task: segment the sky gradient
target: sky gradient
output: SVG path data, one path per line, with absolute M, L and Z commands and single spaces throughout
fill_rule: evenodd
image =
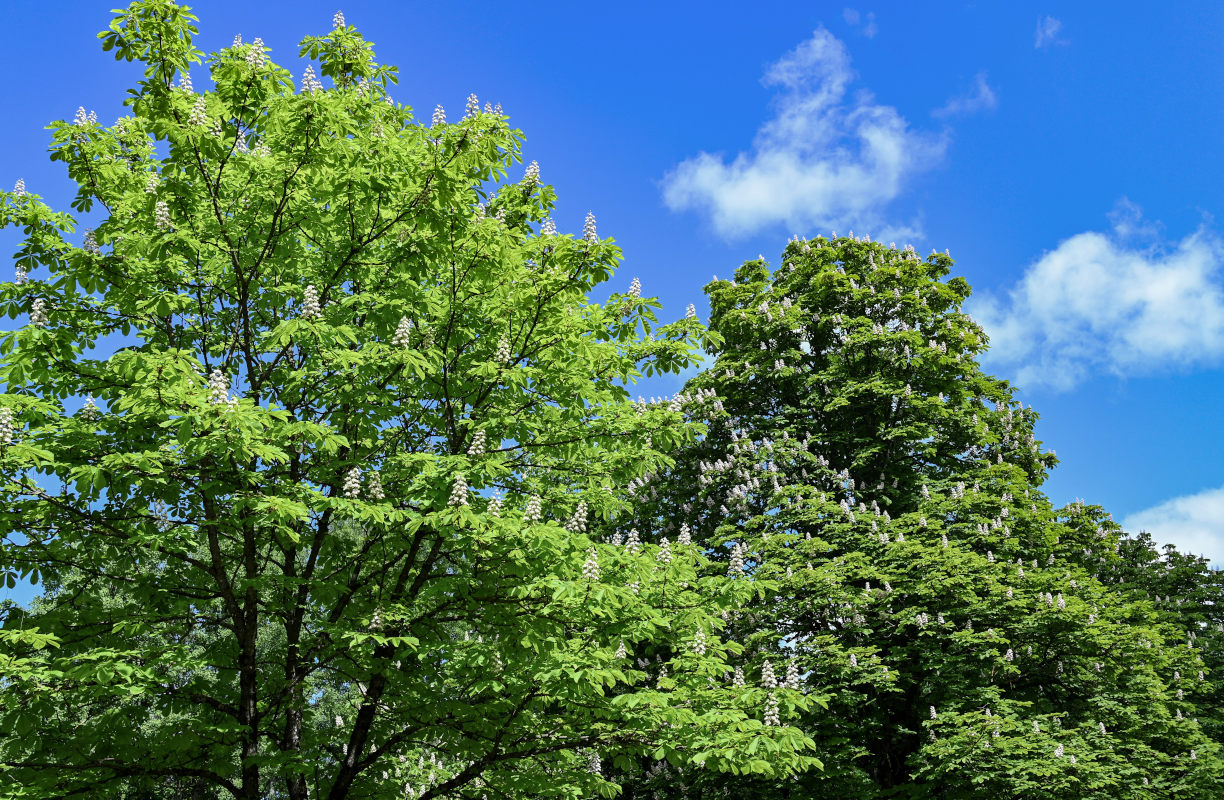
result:
M 616 289 L 638 276 L 674 318 L 692 301 L 704 317 L 703 284 L 761 253 L 774 264 L 789 235 L 848 233 L 949 252 L 976 291 L 968 307 L 992 336 L 987 371 L 1011 379 L 1041 415 L 1037 434 L 1062 460 L 1045 487 L 1056 503 L 1079 499 L 1104 505 L 1121 522 L 1224 564 L 1224 238 L 1224 148 L 1223 4 L 1080 3 L 1065 9 L 1027 3 L 833 5 L 821 3 L 729 3 L 508 4 L 479 2 L 425 3 L 366 0 L 342 4 L 347 20 L 375 43 L 379 61 L 401 69 L 393 97 L 426 119 L 439 102 L 457 117 L 469 92 L 502 105 L 561 199 L 555 217 L 562 231 L 579 232 L 588 208 L 626 253 Z M 55 207 L 67 210 L 72 190 L 62 166 L 46 160 L 47 124 L 85 107 L 107 124 L 123 113 L 123 96 L 139 70 L 102 52 L 95 35 L 108 23 L 112 3 L 11 1 L 5 5 L 10 79 L 0 84 L 0 102 L 7 109 L 0 182 L 7 190 L 18 177 Z M 330 29 L 335 2 L 241 3 L 194 2 L 205 51 L 259 36 L 299 79 L 298 39 Z M 644 387 L 647 394 L 676 391 L 675 380 Z M 19 237 L 5 230 L 0 249 L 13 253 Z M 195 68 L 196 89 L 205 86 L 206 70 Z

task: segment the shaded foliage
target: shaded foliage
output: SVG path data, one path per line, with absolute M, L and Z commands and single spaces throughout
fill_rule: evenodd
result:
M 1055 510 L 1039 488 L 1054 459 L 1033 436 L 1036 413 L 1015 403 L 1010 385 L 982 373 L 975 358 L 988 346 L 984 332 L 959 308 L 970 292 L 963 278 L 946 278 L 953 261 L 852 238 L 790 241 L 775 272 L 762 261 L 745 262 L 732 280 L 710 283 L 711 329 L 721 340 L 712 363 L 684 391 L 719 398 L 707 435 L 675 451 L 676 465 L 647 481 L 638 527 L 671 532 L 683 525 L 741 581 L 768 581 L 778 589 L 732 616 L 729 634 L 747 648 L 739 665 L 751 684 L 769 680 L 789 666 L 804 690 L 828 699 L 828 708 L 800 714 L 796 724 L 814 738 L 824 769 L 787 782 L 725 780 L 692 772 L 632 779 L 646 796 L 873 797 L 1220 797 L 1221 760 L 1215 720 L 1199 720 L 1218 709 L 1209 653 L 1185 638 L 1197 617 L 1174 618 L 1146 598 L 1115 590 L 1127 562 L 1134 562 L 1130 580 L 1151 586 L 1153 562 L 1120 549 L 1127 541 L 1100 508 L 1077 505 Z M 1200 586 L 1201 565 L 1168 563 L 1166 576 L 1179 594 Z

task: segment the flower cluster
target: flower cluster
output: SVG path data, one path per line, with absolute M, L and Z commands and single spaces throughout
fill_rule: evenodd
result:
M 527 523 L 539 522 L 542 518 L 542 511 L 541 500 L 538 495 L 532 495 L 528 500 L 524 511 L 523 520 Z
M 214 369 L 210 374 L 208 381 L 208 385 L 210 390 L 210 403 L 215 404 L 219 404 L 228 403 L 231 407 L 237 404 L 237 397 L 230 397 L 228 393 L 229 387 L 228 379 L 220 369 Z
M 454 480 L 448 503 L 451 506 L 459 507 L 468 505 L 468 486 L 465 478 L 462 474 L 458 474 Z
M 800 678 L 798 666 L 795 659 L 791 658 L 788 663 L 786 675 L 783 685 L 784 688 L 798 690 L 800 685 Z
M 15 429 L 14 414 L 11 408 L 5 407 L 0 409 L 0 445 L 8 445 L 13 442 L 15 434 Z
M 479 102 L 476 94 L 472 93 L 467 97 L 465 109 L 465 119 L 474 118 L 479 114 L 480 110 Z
M 191 111 L 188 118 L 188 124 L 197 127 L 205 127 L 208 123 L 207 107 L 205 98 L 201 95 L 196 97 L 193 103 Z
M 707 651 L 707 640 L 703 631 L 698 629 L 693 637 L 692 648 L 694 653 L 699 656 L 704 656 Z
M 494 356 L 494 360 L 502 364 L 509 364 L 511 357 L 511 353 L 509 340 L 504 336 L 499 338 Z
M 354 467 L 347 473 L 342 490 L 344 496 L 351 499 L 357 498 L 360 494 L 361 486 L 360 468 Z
M 402 317 L 392 337 L 392 346 L 399 348 L 404 349 L 409 347 L 413 323 L 406 317 Z
M 661 564 L 666 565 L 671 563 L 673 559 L 670 543 L 665 536 L 660 543 L 659 550 L 656 557 L 658 562 Z
M 26 186 L 24 179 L 19 178 L 14 185 L 13 194 L 18 198 L 23 198 L 27 195 Z
M 688 304 L 685 315 L 686 319 L 697 319 L 697 314 L 696 309 L 694 304 Z
M 583 234 L 583 239 L 589 243 L 597 243 L 598 239 L 596 231 L 596 220 L 593 212 L 588 212 L 584 221 Z
M 729 560 L 728 573 L 729 576 L 735 576 L 743 572 L 745 567 L 745 559 L 747 552 L 746 544 L 738 543 L 733 546 Z
M 317 78 L 313 66 L 308 65 L 305 70 L 302 77 L 302 92 L 313 94 L 323 89 L 323 85 Z
M 321 307 L 318 292 L 312 284 L 305 287 L 303 303 L 301 309 L 301 317 L 307 319 L 318 319 L 321 315 Z
M 770 661 L 767 660 L 763 663 L 761 675 L 761 683 L 762 687 L 769 689 L 777 688 L 778 684 L 774 670 Z
M 469 456 L 480 456 L 485 454 L 486 442 L 486 432 L 482 429 L 478 429 L 473 435 L 467 452 Z
M 596 549 L 592 546 L 587 553 L 587 557 L 582 568 L 582 579 L 588 581 L 597 581 L 600 574 Z
M 246 56 L 246 61 L 249 66 L 256 69 L 261 68 L 266 63 L 266 56 L 264 46 L 262 39 L 257 37 L 247 51 Z
M 585 532 L 587 527 L 587 505 L 584 501 L 580 501 L 572 517 L 564 525 L 565 530 L 571 533 Z
M 210 402 L 214 404 L 222 403 L 226 401 L 228 394 L 228 381 L 223 373 L 218 369 L 214 369 L 210 374 L 208 381 L 208 385 L 210 390 Z
M 767 698 L 763 718 L 763 723 L 767 726 L 779 726 L 781 723 L 779 709 L 779 702 L 774 692 L 770 692 Z
M 99 410 L 92 395 L 88 395 L 83 406 L 79 413 L 80 417 L 87 422 L 93 422 L 97 420 L 99 416 Z
M 432 127 L 438 127 L 446 124 L 446 120 L 444 107 L 440 104 L 438 104 L 433 112 L 432 121 Z
M 163 230 L 171 230 L 172 226 L 169 208 L 167 202 L 163 200 L 158 200 L 155 205 L 154 220 L 158 229 Z
M 85 232 L 83 243 L 83 248 L 89 253 L 93 255 L 100 254 L 100 248 L 97 242 L 95 233 L 92 228 L 88 228 Z
M 371 498 L 376 501 L 381 501 L 385 499 L 385 494 L 379 471 L 374 471 L 370 473 L 368 484 L 368 493 Z
M 503 504 L 503 499 L 500 493 L 494 493 L 492 497 L 489 500 L 487 508 L 489 515 L 499 518 Z
M 341 29 L 346 27 L 346 23 L 343 11 L 337 10 L 333 16 L 333 20 L 332 21 L 334 29 Z
M 557 235 L 557 229 L 554 221 L 550 218 L 546 218 L 542 224 L 540 234 L 546 236 L 553 236 Z
M 529 186 L 533 185 L 539 182 L 540 169 L 538 162 L 533 160 L 528 166 L 525 171 L 523 182 Z
M 35 298 L 32 303 L 29 319 L 30 323 L 36 327 L 42 328 L 48 324 L 49 320 L 47 313 L 45 299 L 41 298 Z

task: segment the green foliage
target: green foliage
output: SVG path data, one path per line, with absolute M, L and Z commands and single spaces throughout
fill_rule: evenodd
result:
M 975 359 L 988 344 L 982 330 L 959 309 L 970 289 L 961 278 L 946 279 L 952 259 L 934 253 L 926 259 L 863 239 L 790 241 L 774 273 L 761 261 L 747 262 L 731 280 L 708 284 L 717 360 L 684 389 L 716 405 L 707 434 L 675 451 L 675 465 L 646 481 L 637 526 L 667 532 L 684 526 L 737 581 L 770 587 L 764 600 L 731 615 L 727 637 L 745 646 L 736 663 L 753 686 L 789 665 L 792 682 L 828 703 L 791 721 L 814 739 L 824 769 L 787 782 L 729 779 L 687 771 L 630 771 L 631 796 L 684 796 L 691 786 L 703 796 L 817 798 L 875 797 L 1018 798 L 1220 797 L 1224 766 L 1214 721 L 1197 717 L 1218 711 L 1211 658 L 1185 637 L 1192 618 L 1179 625 L 1150 602 L 1115 590 L 1120 533 L 1099 509 L 1078 505 L 1054 510 L 1038 488 L 1055 459 L 1032 435 L 1036 414 L 1014 402 L 1010 385 L 981 373 Z
M 620 250 L 589 227 L 581 239 L 547 230 L 555 192 L 533 174 L 510 181 L 523 138 L 500 112 L 470 103 L 461 122 L 424 124 L 386 94 L 395 70 L 375 64 L 372 46 L 348 25 L 301 43 L 334 88 L 295 83 L 257 41 L 206 55 L 193 48 L 194 17 L 168 0 L 142 0 L 116 16 L 102 47 L 146 67 L 127 116 L 107 128 L 87 118 L 52 125 L 52 153 L 80 188 L 72 207 L 103 212 L 103 221 L 75 245 L 75 220 L 32 195 L 4 194 L 0 223 L 26 232 L 17 263 L 30 279 L 0 285 L 0 312 L 32 322 L 0 337 L 0 402 L 10 433 L 0 445 L 0 569 L 9 577 L 39 577 L 47 593 L 28 610 L 6 608 L 0 638 L 0 797 L 585 797 L 617 794 L 597 765 L 649 756 L 692 768 L 785 778 L 816 764 L 802 731 L 761 720 L 762 692 L 728 689 L 719 679 L 741 646 L 723 640 L 724 613 L 744 605 L 760 586 L 712 575 L 701 547 L 679 543 L 626 548 L 595 540 L 586 527 L 616 524 L 634 510 L 622 487 L 661 469 L 700 432 L 677 407 L 633 405 L 625 387 L 644 374 L 678 371 L 695 363 L 696 345 L 714 342 L 694 319 L 660 325 L 655 300 L 617 294 L 606 308 L 587 299 L 618 265 Z M 206 61 L 215 88 L 195 93 L 183 71 Z M 786 715 L 812 711 L 813 700 L 794 690 L 780 697 Z
M 103 217 L 77 244 L 75 218 L 22 191 L 3 194 L 0 225 L 22 228 L 16 281 L 0 284 L 0 312 L 30 323 L 0 335 L 0 571 L 7 586 L 28 578 L 45 588 L 29 608 L 0 604 L 0 798 L 482 798 L 689 797 L 820 798 L 1222 798 L 1220 673 L 1224 660 L 1224 583 L 1203 561 L 1122 533 L 1102 509 L 1078 503 L 1056 510 L 1039 489 L 1055 459 L 1033 436 L 1036 415 L 976 364 L 988 340 L 960 307 L 971 291 L 945 254 L 926 258 L 854 238 L 790 241 L 777 271 L 756 260 L 709 286 L 711 329 L 690 318 L 665 325 L 635 287 L 596 305 L 589 294 L 613 275 L 622 254 L 589 220 L 581 237 L 557 234 L 549 217 L 557 198 L 533 165 L 516 181 L 523 136 L 501 111 L 470 98 L 462 120 L 448 125 L 440 107 L 427 124 L 388 96 L 397 74 L 344 19 L 298 48 L 319 66 L 295 81 L 258 40 L 206 54 L 194 48 L 195 16 L 169 0 L 139 0 L 99 35 L 104 49 L 145 68 L 123 118 L 106 128 L 87 115 L 52 125 L 52 153 L 79 188 L 71 208 Z M 692 368 L 702 348 L 716 359 L 673 400 L 632 403 L 627 388 L 642 377 Z M 207 63 L 213 88 L 197 94 L 185 71 Z
M 1201 655 L 1207 675 L 1212 675 L 1217 684 L 1224 672 L 1224 571 L 1210 569 L 1206 559 L 1190 554 L 1179 553 L 1171 544 L 1158 549 L 1149 534 L 1143 532 L 1119 540 L 1117 551 L 1119 557 L 1102 564 L 1100 579 L 1129 599 L 1151 605 L 1162 621 L 1179 631 L 1179 635 Z M 1211 693 L 1196 692 L 1196 710 L 1205 732 L 1215 741 L 1224 743 L 1224 695 L 1218 689 Z M 1198 680 L 1197 674 L 1179 675 L 1174 684 L 1187 691 Z

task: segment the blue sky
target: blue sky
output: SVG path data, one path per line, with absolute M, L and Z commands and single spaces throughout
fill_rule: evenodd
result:
M 401 68 L 394 97 L 426 117 L 438 102 L 458 114 L 469 91 L 503 105 L 560 198 L 558 225 L 576 233 L 588 208 L 626 251 L 618 285 L 638 276 L 677 318 L 690 301 L 705 309 L 700 285 L 759 253 L 775 261 L 788 236 L 853 232 L 951 253 L 976 291 L 970 309 L 993 337 L 988 370 L 1017 382 L 1022 400 L 1042 413 L 1037 434 L 1063 459 L 1045 488 L 1057 503 L 1079 498 L 1104 505 L 1117 519 L 1224 563 L 1224 221 L 1224 79 L 1219 40 L 1224 28 L 1224 3 L 883 3 L 851 6 L 823 3 L 692 3 L 423 3 L 366 0 L 341 4 L 348 21 L 375 42 L 380 61 Z M 10 111 L 1 133 L 0 184 L 23 178 L 31 189 L 65 210 L 72 190 L 60 165 L 46 161 L 47 123 L 84 107 L 110 123 L 138 69 L 102 53 L 95 37 L 115 3 L 9 1 L 5 7 L 8 79 L 0 84 L 0 103 Z M 306 64 L 294 56 L 300 37 L 328 31 L 336 2 L 206 2 L 194 3 L 206 51 L 259 36 L 298 77 Z M 11 253 L 17 240 L 11 231 L 0 234 L 0 248 Z M 676 390 L 675 383 L 647 386 L 647 394 Z

